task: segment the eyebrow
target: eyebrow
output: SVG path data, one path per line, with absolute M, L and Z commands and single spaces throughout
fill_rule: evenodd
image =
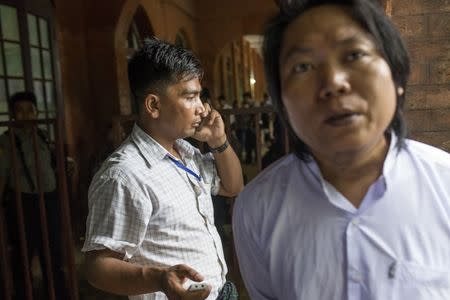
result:
M 192 89 L 185 89 L 181 91 L 180 95 L 184 96 L 187 95 L 193 95 L 200 94 L 201 91 L 200 90 Z
M 300 54 L 307 54 L 311 53 L 315 50 L 314 49 L 309 47 L 303 47 L 293 46 L 283 55 L 280 61 L 283 64 L 293 56 Z M 366 43 L 365 42 L 362 35 L 358 34 L 351 37 L 336 41 L 335 45 L 339 46 L 343 46 L 350 45 L 360 42 Z
M 290 48 L 289 49 L 282 57 L 280 61 L 282 62 L 280 63 L 284 63 L 292 57 L 298 54 L 307 54 L 312 52 L 313 50 L 312 48 L 300 47 L 295 46 Z

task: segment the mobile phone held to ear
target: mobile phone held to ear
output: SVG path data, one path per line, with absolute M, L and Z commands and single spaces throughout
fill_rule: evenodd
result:
M 208 286 L 208 284 L 206 283 L 194 283 L 189 286 L 188 291 L 198 291 L 206 289 Z

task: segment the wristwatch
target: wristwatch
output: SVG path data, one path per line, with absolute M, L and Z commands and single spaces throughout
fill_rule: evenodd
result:
M 221 146 L 214 148 L 209 148 L 210 152 L 215 153 L 221 153 L 223 152 L 228 148 L 229 144 L 228 140 L 226 140 Z

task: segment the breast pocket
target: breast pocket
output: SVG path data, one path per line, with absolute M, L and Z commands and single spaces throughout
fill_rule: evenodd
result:
M 410 262 L 403 261 L 397 264 L 397 299 L 423 300 L 440 299 L 444 300 L 450 299 L 450 268 L 434 268 Z

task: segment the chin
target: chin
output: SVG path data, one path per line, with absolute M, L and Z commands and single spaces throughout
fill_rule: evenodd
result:
M 376 147 L 381 143 L 377 142 L 376 141 L 375 137 L 371 139 L 365 139 L 343 140 L 342 142 L 338 143 L 333 146 L 333 149 L 336 149 L 336 152 L 343 153 L 355 153 L 355 154 L 364 152 L 369 151 L 369 152 L 379 147 Z
M 189 138 L 195 135 L 196 132 L 194 128 L 193 130 L 190 130 L 185 132 L 183 137 L 181 138 Z
M 359 135 L 346 135 L 346 136 L 324 139 L 321 141 L 320 146 L 323 150 L 327 149 L 336 152 L 352 152 L 362 150 L 366 147 L 372 144 L 371 140 L 367 137 L 363 137 Z

